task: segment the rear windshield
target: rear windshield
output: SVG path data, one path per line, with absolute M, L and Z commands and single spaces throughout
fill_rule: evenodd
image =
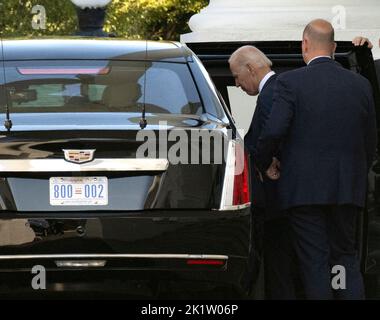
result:
M 81 113 L 85 112 L 94 113 L 111 113 L 115 112 L 130 113 L 141 112 L 145 103 L 147 114 L 168 114 L 201 115 L 203 111 L 202 105 L 192 77 L 186 64 L 159 62 L 109 61 L 7 61 L 5 65 L 5 97 L 11 113 Z

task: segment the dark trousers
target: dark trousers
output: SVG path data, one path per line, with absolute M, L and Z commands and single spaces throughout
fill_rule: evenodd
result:
M 306 206 L 289 209 L 289 215 L 290 223 L 294 233 L 295 241 L 295 246 L 306 298 L 309 299 L 364 299 L 364 289 L 362 276 L 360 270 L 360 263 L 358 255 L 356 236 L 358 216 L 360 212 L 360 208 L 348 205 L 341 206 Z M 345 269 L 345 289 L 333 287 L 332 282 L 332 278 L 337 275 L 332 273 L 333 266 L 343 266 Z
M 292 234 L 288 218 L 283 213 L 283 216 L 265 221 L 264 226 L 264 263 L 265 283 L 266 299 L 277 300 L 292 300 L 296 299 L 295 279 L 296 269 L 296 257 L 292 240 Z

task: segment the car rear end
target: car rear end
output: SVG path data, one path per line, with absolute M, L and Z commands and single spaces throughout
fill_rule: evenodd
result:
M 52 291 L 76 290 L 110 285 L 111 290 L 116 284 L 146 283 L 147 287 L 165 291 L 164 283 L 179 285 L 182 290 L 204 290 L 217 287 L 230 288 L 245 295 L 254 252 L 251 241 L 251 224 L 248 161 L 241 139 L 204 69 L 190 51 L 172 43 L 134 42 L 111 40 L 4 40 L 0 86 L 1 127 L 0 146 L 0 272 L 5 289 L 18 285 L 32 289 L 33 268 L 41 265 L 46 272 L 46 288 Z

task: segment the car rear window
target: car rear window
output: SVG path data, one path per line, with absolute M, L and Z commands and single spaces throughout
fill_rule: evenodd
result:
M 147 113 L 170 114 L 203 114 L 203 108 L 191 74 L 186 64 L 162 62 L 118 61 L 7 61 L 5 65 L 5 81 L 6 99 L 11 113 L 98 112 L 140 112 L 145 103 Z

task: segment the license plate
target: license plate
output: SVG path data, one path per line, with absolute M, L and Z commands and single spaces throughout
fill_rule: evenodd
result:
M 50 189 L 50 205 L 55 206 L 100 206 L 108 204 L 108 181 L 107 177 L 51 177 L 49 181 Z

